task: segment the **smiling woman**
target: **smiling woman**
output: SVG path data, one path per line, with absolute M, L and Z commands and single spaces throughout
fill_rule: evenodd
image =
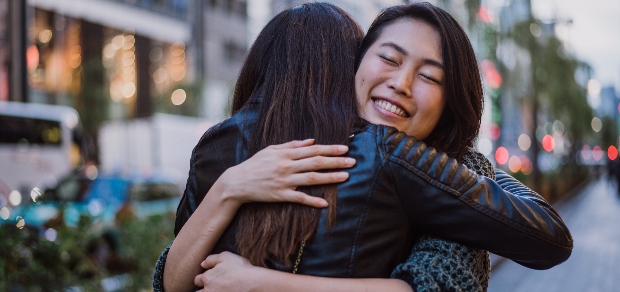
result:
M 360 64 L 355 78 L 358 103 L 360 116 L 375 123 L 394 126 L 420 140 L 426 139 L 438 123 L 444 107 L 443 89 L 442 85 L 444 74 L 442 65 L 441 42 L 439 34 L 435 28 L 425 22 L 414 19 L 401 19 L 386 27 L 380 36 L 368 49 Z M 403 34 L 409 37 L 403 38 Z

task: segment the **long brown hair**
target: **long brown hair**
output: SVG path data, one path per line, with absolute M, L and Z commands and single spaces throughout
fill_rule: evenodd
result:
M 437 29 L 441 38 L 443 65 L 445 76 L 445 81 L 443 87 L 445 106 L 440 119 L 432 132 L 424 141 L 431 146 L 448 154 L 453 157 L 460 158 L 473 143 L 479 132 L 483 107 L 483 95 L 482 82 L 473 48 L 465 32 L 455 19 L 443 9 L 426 2 L 419 2 L 414 4 L 392 6 L 382 11 L 370 27 L 362 43 L 356 64 L 356 71 L 368 49 L 378 38 L 386 26 L 401 18 L 411 18 L 423 21 Z
M 250 156 L 270 145 L 301 139 L 314 138 L 317 144 L 345 144 L 357 117 L 354 84 L 355 57 L 363 36 L 361 28 L 347 13 L 334 5 L 323 3 L 307 3 L 284 11 L 275 16 L 260 33 L 249 52 L 241 71 L 235 88 L 232 113 L 239 111 L 250 98 L 261 97 L 258 106 L 258 123 L 254 126 L 248 150 Z M 320 214 L 317 209 L 297 204 L 285 203 L 250 203 L 243 206 L 239 211 L 239 223 L 237 227 L 237 251 L 255 265 L 265 266 L 269 257 L 290 266 L 290 256 L 296 252 L 301 242 L 310 238 L 316 230 Z M 324 197 L 328 202 L 329 226 L 334 223 L 336 206 L 336 185 L 299 188 L 310 195 Z

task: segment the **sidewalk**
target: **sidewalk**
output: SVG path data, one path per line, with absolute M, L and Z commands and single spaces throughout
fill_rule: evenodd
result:
M 575 245 L 571 256 L 567 261 L 549 270 L 541 271 L 529 269 L 507 260 L 492 270 L 488 292 L 521 291 L 525 292 L 580 291 L 620 291 L 620 197 L 616 192 L 616 187 L 608 182 L 605 177 L 593 181 L 572 199 L 556 208 L 562 217 L 572 233 Z

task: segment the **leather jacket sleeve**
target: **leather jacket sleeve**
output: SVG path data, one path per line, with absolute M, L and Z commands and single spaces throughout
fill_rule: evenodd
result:
M 469 247 L 456 242 L 424 235 L 414 245 L 406 262 L 400 264 L 392 271 L 391 278 L 401 279 L 409 284 L 414 291 L 487 291 L 490 275 L 490 260 L 488 251 Z M 461 162 L 470 170 L 474 171 L 479 175 L 483 175 L 495 180 L 495 174 L 494 167 L 486 157 L 473 149 L 469 149 L 461 158 Z
M 384 152 L 386 163 L 386 171 L 390 171 L 395 190 L 401 198 L 402 204 L 412 227 L 425 233 L 461 243 L 471 247 L 484 249 L 512 260 L 524 266 L 535 269 L 547 269 L 565 261 L 571 255 L 573 243 L 570 232 L 560 217 L 542 197 L 528 189 L 506 174 L 500 171 L 496 172 L 498 182 L 504 186 L 505 190 L 493 180 L 470 171 L 454 159 L 392 128 L 376 127 L 379 143 Z
M 228 168 L 236 165 L 235 157 L 237 152 L 242 150 L 242 142 L 238 140 L 241 137 L 240 130 L 234 123 L 225 121 L 209 129 L 203 136 L 195 147 L 190 160 L 190 170 L 184 193 L 177 209 L 174 233 L 177 236 L 181 229 L 203 200 L 206 195 L 215 182 L 224 172 Z

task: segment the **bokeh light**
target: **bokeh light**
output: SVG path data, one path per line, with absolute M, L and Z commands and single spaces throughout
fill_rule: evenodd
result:
M 534 23 L 530 24 L 530 31 L 532 35 L 536 37 L 540 37 L 542 33 L 542 29 L 540 25 L 537 23 Z
M 39 41 L 42 43 L 47 43 L 51 40 L 52 36 L 52 31 L 48 29 L 44 29 L 46 30 L 42 30 L 39 34 Z
M 125 83 L 122 88 L 122 93 L 123 97 L 128 98 L 130 98 L 135 94 L 136 90 L 136 85 L 132 82 L 127 82 L 129 83 Z
M 587 161 L 588 160 L 592 158 L 592 151 L 589 145 L 583 145 L 582 149 L 581 150 L 581 154 L 583 159 Z
M 591 126 L 592 128 L 595 132 L 599 132 L 602 128 L 602 122 L 598 117 L 594 117 L 591 122 Z
M 483 74 L 485 80 L 491 88 L 497 88 L 501 87 L 502 83 L 502 77 L 498 70 L 496 68 L 493 62 L 489 60 L 483 60 L 481 63 L 480 67 Z
M 498 147 L 495 154 L 495 160 L 496 160 L 498 164 L 502 165 L 506 164 L 509 158 L 509 154 L 508 150 L 504 147 Z
M 553 129 L 555 133 L 559 133 L 560 134 L 564 133 L 565 127 L 564 129 L 564 124 L 559 120 L 555 120 L 553 124 Z
M 550 152 L 554 149 L 555 143 L 555 142 L 552 136 L 550 135 L 545 135 L 542 140 L 542 145 L 545 151 Z
M 614 145 L 610 145 L 612 146 L 609 146 L 607 151 L 608 157 L 611 160 L 615 160 L 618 156 L 618 150 Z
M 493 16 L 489 10 L 484 6 L 480 6 L 480 7 L 478 11 L 477 16 L 479 20 L 485 23 L 491 23 L 493 19 Z
M 25 225 L 25 219 L 23 217 L 19 216 L 16 217 L 17 224 L 16 222 L 16 227 L 19 229 L 23 229 Z
M 33 72 L 38 66 L 39 64 L 40 56 L 39 51 L 36 45 L 32 45 L 27 49 L 26 54 L 26 59 L 27 67 L 29 72 Z
M 594 146 L 592 150 L 592 156 L 596 161 L 600 161 L 602 158 L 604 154 L 602 148 L 598 146 Z
M 20 205 L 22 201 L 22 197 L 20 192 L 16 190 L 13 190 L 9 195 L 9 203 L 14 206 L 16 206 Z
M 36 187 L 32 189 L 30 195 L 33 202 L 36 202 L 38 198 L 42 195 L 41 190 L 38 188 Z
M 492 140 L 495 141 L 498 139 L 501 133 L 501 131 L 500 127 L 496 124 L 492 123 L 490 126 L 490 131 Z
M 514 173 L 515 173 L 521 170 L 521 160 L 520 158 L 516 156 L 512 156 L 509 161 L 508 164 L 510 170 Z
M 93 165 L 89 165 L 86 169 L 85 172 L 86 176 L 91 180 L 92 180 L 96 179 L 98 175 L 98 171 L 97 167 Z
M 186 99 L 186 92 L 182 89 L 177 89 L 172 93 L 171 98 L 171 100 L 173 104 L 178 106 L 179 105 L 183 104 Z
M 525 151 L 529 150 L 529 149 L 531 145 L 531 140 L 529 136 L 526 134 L 524 133 L 520 135 L 518 139 L 518 144 L 521 150 Z
M 44 237 L 49 241 L 55 241 L 57 237 L 57 232 L 56 230 L 52 228 L 47 228 L 44 233 Z
M 0 218 L 4 219 L 2 220 L 7 220 L 10 216 L 10 210 L 6 207 L 2 207 L 0 210 Z
M 521 157 L 520 155 L 521 165 L 521 171 L 526 175 L 532 174 L 531 173 L 533 169 L 533 165 L 531 161 L 527 156 L 523 155 Z
M 600 83 L 596 80 L 592 79 L 590 79 L 587 84 L 588 93 L 593 97 L 597 97 L 599 96 L 601 91 L 601 87 Z

